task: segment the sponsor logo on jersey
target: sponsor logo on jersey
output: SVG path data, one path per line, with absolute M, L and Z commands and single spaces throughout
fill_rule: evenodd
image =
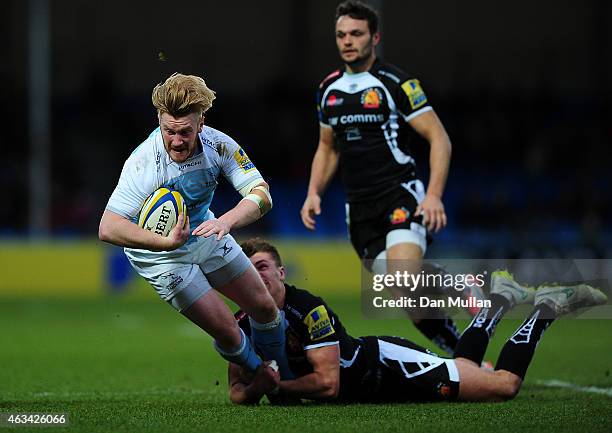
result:
M 316 341 L 331 335 L 335 333 L 335 331 L 330 320 L 328 313 L 324 305 L 320 305 L 309 312 L 303 322 L 307 327 L 311 340 Z
M 161 164 L 161 152 L 159 151 L 156 152 L 155 160 L 156 168 L 158 172 L 159 172 Z
M 382 100 L 382 94 L 378 89 L 374 88 L 370 88 L 362 92 L 360 100 L 363 107 L 369 109 L 374 109 L 379 108 Z
M 254 164 L 250 160 L 248 156 L 240 146 L 233 154 L 235 160 L 238 165 L 243 171 L 245 173 L 249 172 L 255 169 Z
M 348 141 L 352 141 L 361 140 L 362 138 L 359 128 L 355 127 L 351 127 L 346 129 L 346 140 Z
M 334 95 L 332 93 L 327 99 L 325 103 L 326 106 L 339 106 L 343 104 L 344 100 L 343 98 L 338 98 Z
M 403 207 L 399 207 L 394 210 L 389 216 L 390 223 L 394 225 L 403 223 L 407 221 L 409 217 L 410 214 L 407 208 Z
M 178 167 L 180 171 L 183 171 L 189 168 L 191 168 L 202 164 L 202 160 L 200 159 L 201 160 L 189 162 L 179 166 L 180 167 Z
M 419 80 L 415 79 L 411 79 L 400 85 L 408 97 L 412 109 L 416 109 L 422 106 L 427 103 L 427 98 L 425 94 L 420 85 Z
M 385 121 L 385 116 L 382 114 L 351 114 L 349 115 L 343 115 L 339 118 L 330 118 L 330 125 L 336 125 L 339 119 L 340 124 L 365 123 L 374 123 L 381 122 L 381 123 Z

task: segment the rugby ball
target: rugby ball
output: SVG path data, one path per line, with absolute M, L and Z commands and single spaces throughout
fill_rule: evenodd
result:
M 180 213 L 186 213 L 186 205 L 182 196 L 179 192 L 162 187 L 151 194 L 144 203 L 140 213 L 138 222 L 139 226 L 147 230 L 154 232 L 160 236 L 167 237 L 171 230 L 175 227 Z

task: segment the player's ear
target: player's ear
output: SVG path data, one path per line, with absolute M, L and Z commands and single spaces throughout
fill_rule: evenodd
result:
M 381 35 L 379 31 L 375 32 L 372 38 L 372 43 L 375 48 L 379 43 L 381 38 Z
M 285 277 L 286 275 L 284 266 L 280 266 L 282 267 L 279 267 L 279 276 L 281 281 L 283 282 L 285 281 Z
M 198 127 L 198 132 L 202 132 L 202 129 L 204 125 L 204 120 L 205 118 L 203 114 L 202 115 L 199 122 Z

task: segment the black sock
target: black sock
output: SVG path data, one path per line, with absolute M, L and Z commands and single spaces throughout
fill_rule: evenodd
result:
M 453 353 L 455 358 L 462 357 L 471 360 L 480 365 L 484 357 L 490 339 L 493 334 L 498 323 L 506 312 L 510 309 L 510 302 L 503 296 L 495 293 L 490 295 L 491 304 L 491 308 L 482 308 L 462 334 Z
M 495 370 L 505 370 L 513 373 L 524 379 L 525 375 L 541 336 L 554 320 L 555 314 L 554 310 L 546 304 L 539 304 L 529 316 L 505 344 L 500 353 Z
M 452 356 L 455 347 L 459 338 L 459 333 L 453 320 L 449 317 L 445 317 L 438 319 L 423 319 L 414 325 L 429 339 L 442 349 Z

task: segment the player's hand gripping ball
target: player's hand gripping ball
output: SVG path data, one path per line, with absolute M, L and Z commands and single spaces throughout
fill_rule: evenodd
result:
M 148 197 L 143 206 L 140 213 L 138 223 L 140 227 L 153 232 L 161 236 L 166 237 L 175 226 L 179 216 L 183 212 L 186 216 L 186 205 L 183 198 L 179 192 L 162 187 L 155 191 Z M 187 218 L 184 219 L 186 224 Z

